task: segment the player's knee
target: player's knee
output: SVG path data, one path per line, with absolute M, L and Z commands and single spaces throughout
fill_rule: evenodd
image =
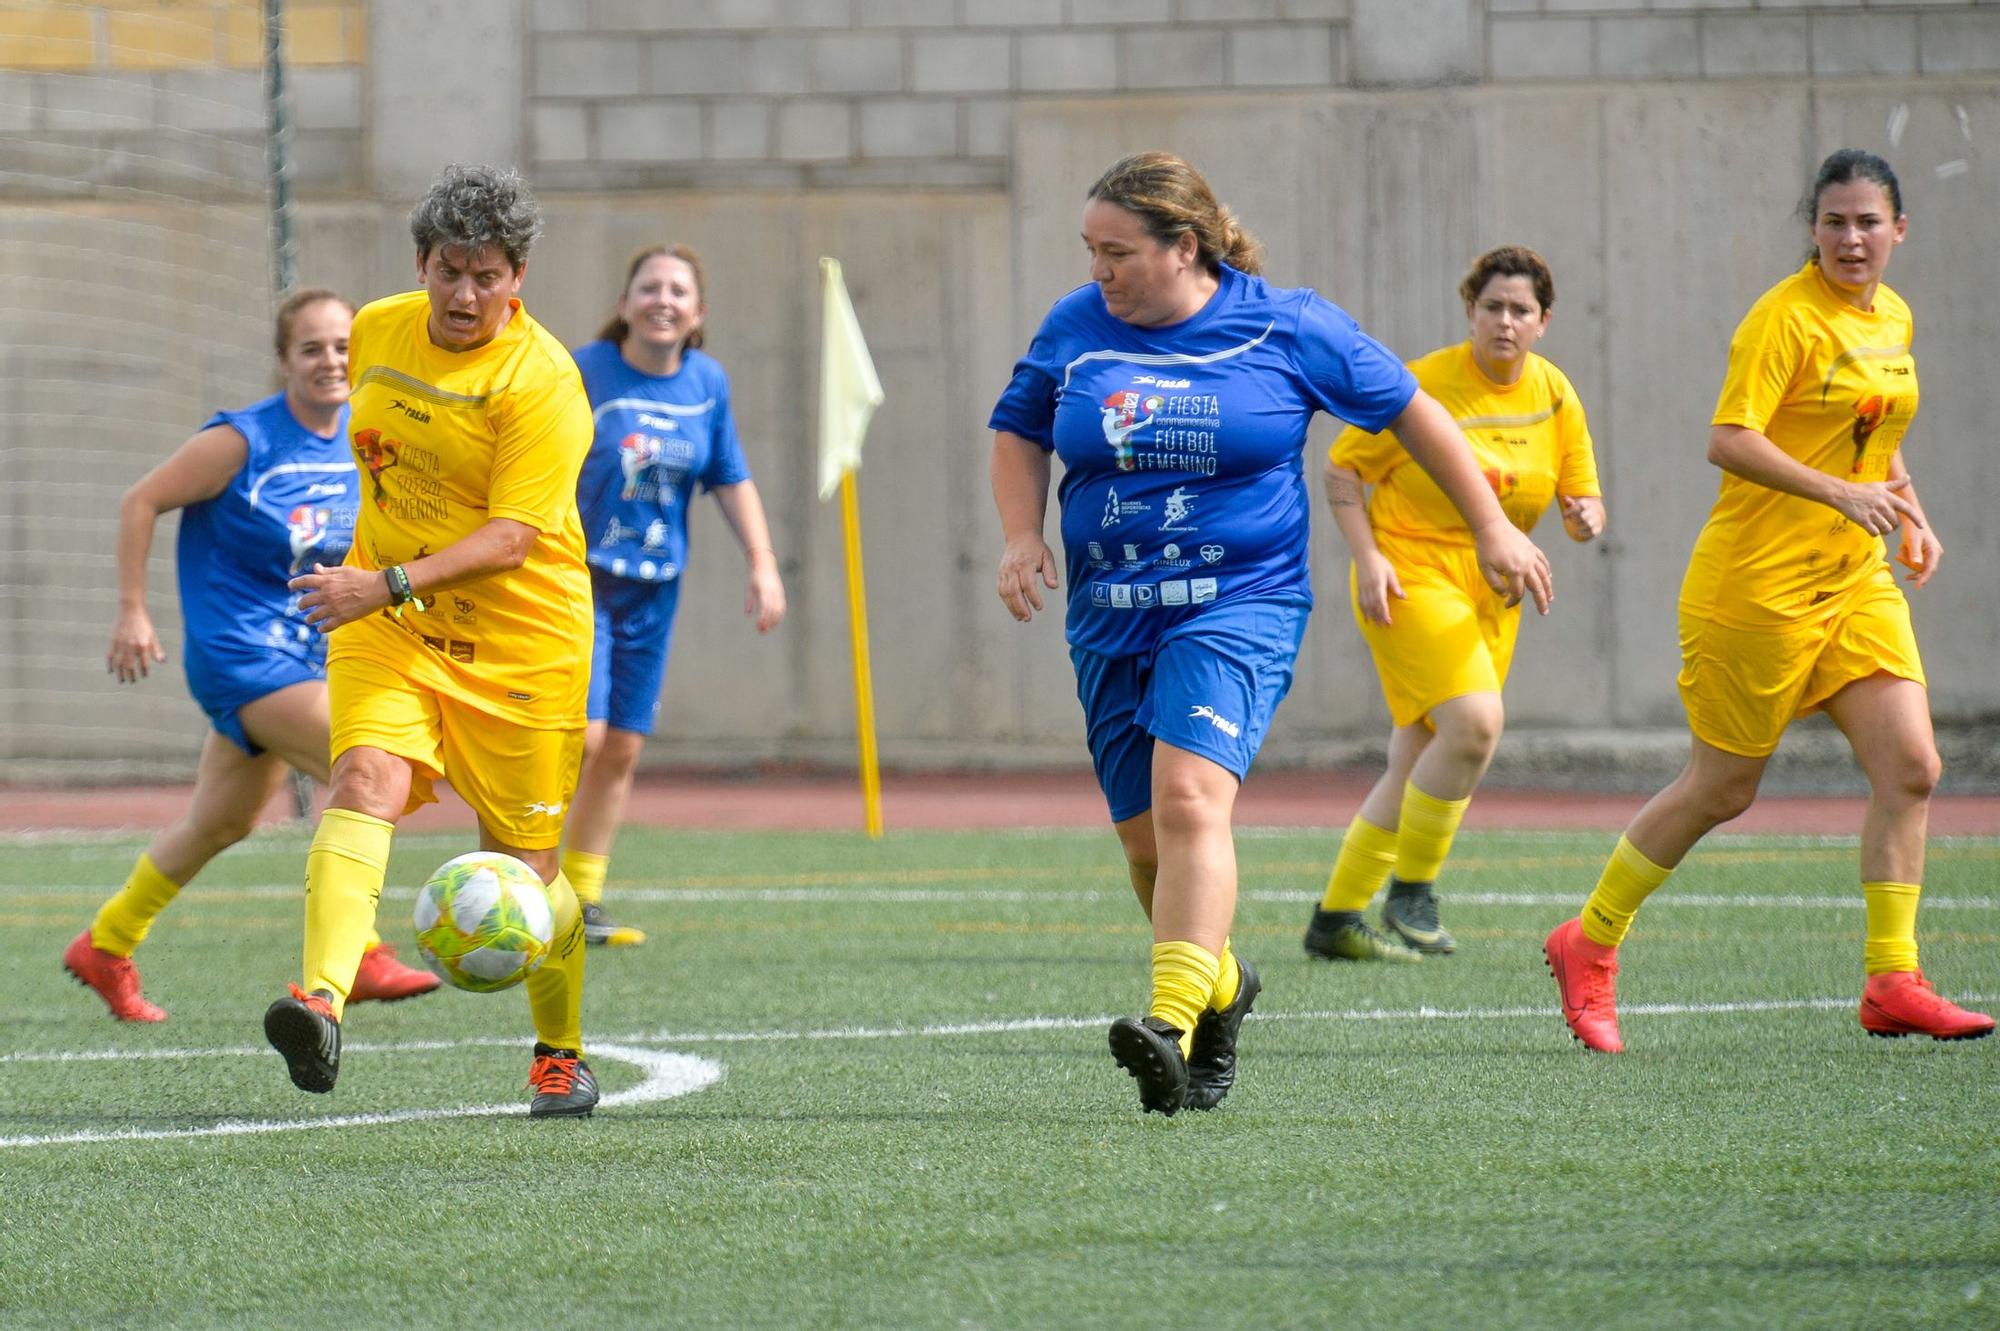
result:
M 1488 698 L 1461 700 L 1461 704 L 1453 709 L 1447 723 L 1440 728 L 1439 739 L 1451 746 L 1454 753 L 1463 760 L 1477 762 L 1488 761 L 1496 750 L 1504 728 L 1504 710 L 1498 695 Z
M 622 777 L 629 776 L 635 771 L 646 740 L 646 735 L 610 727 L 605 733 L 596 760 L 611 774 Z
M 1697 809 L 1709 826 L 1714 826 L 1731 821 L 1748 810 L 1754 802 L 1758 787 L 1755 781 L 1732 779 L 1707 784 L 1697 788 L 1694 801 Z
M 1920 750 L 1902 755 L 1889 774 L 1887 783 L 1893 793 L 1912 803 L 1927 801 L 1935 790 L 1942 777 L 1942 760 L 1933 745 Z

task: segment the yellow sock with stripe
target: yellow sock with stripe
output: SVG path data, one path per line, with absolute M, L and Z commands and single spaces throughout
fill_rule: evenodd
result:
M 147 854 L 141 853 L 123 887 L 102 905 L 90 928 L 92 946 L 121 957 L 129 958 L 146 937 L 154 919 L 176 896 L 181 886 L 162 874 Z
M 1450 850 L 1471 798 L 1445 800 L 1434 797 L 1417 788 L 1413 782 L 1406 782 L 1400 809 L 1395 876 L 1402 881 L 1412 883 L 1435 881 Z
M 580 1015 L 585 966 L 585 949 L 580 907 L 575 890 L 562 871 L 547 885 L 553 911 L 552 952 L 524 982 L 537 1038 L 544 1046 L 582 1051 Z
M 1182 1031 L 1180 1046 L 1183 1057 L 1189 1052 L 1193 1029 L 1199 1016 L 1208 1006 L 1217 982 L 1220 959 L 1195 943 L 1181 941 L 1155 942 L 1152 949 L 1153 990 L 1149 1014 Z
M 1205 1010 L 1221 1012 L 1234 1002 L 1240 988 L 1241 973 L 1230 945 L 1230 940 L 1226 937 L 1217 963 L 1218 967 L 1214 988 Z
M 394 824 L 365 814 L 333 807 L 323 812 L 307 860 L 303 989 L 323 989 L 333 994 L 333 1013 L 340 1018 L 362 954 L 374 932 L 375 912 L 384 881 Z
M 562 876 L 568 879 L 577 901 L 582 904 L 599 904 L 602 900 L 604 884 L 608 874 L 609 857 L 571 849 L 563 852 L 560 863 Z
M 1362 911 L 1387 880 L 1397 861 L 1398 834 L 1394 831 L 1376 826 L 1357 814 L 1350 823 L 1343 838 L 1321 902 L 1320 909 L 1331 911 Z
M 1863 883 L 1866 912 L 1866 934 L 1864 946 L 1865 974 L 1873 975 L 1891 972 L 1919 970 L 1918 947 L 1915 937 L 1915 921 L 1921 889 L 1921 885 L 1881 881 Z
M 1590 941 L 1615 948 L 1622 942 L 1640 905 L 1673 871 L 1649 861 L 1626 837 L 1621 837 L 1581 913 L 1582 932 Z

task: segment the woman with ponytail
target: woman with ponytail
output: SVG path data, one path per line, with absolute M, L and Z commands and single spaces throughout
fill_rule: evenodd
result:
M 1707 832 L 1747 810 L 1784 731 L 1796 717 L 1823 710 L 1846 737 L 1872 791 L 1860 836 L 1858 869 L 1865 908 L 1864 977 L 1858 1022 L 1869 1035 L 1957 1040 L 1986 1037 L 1996 1022 L 1938 996 L 1919 967 L 1915 920 L 1924 867 L 1928 802 L 1941 770 L 1908 602 L 1889 565 L 1885 538 L 1894 536 L 1912 588 L 1924 587 L 1945 553 L 1917 497 L 1901 446 L 1919 401 L 1910 309 L 1881 279 L 1908 226 L 1896 174 L 1878 155 L 1846 148 L 1826 158 L 1799 209 L 1813 246 L 1802 266 L 1763 294 L 1736 329 L 1707 445 L 1707 460 L 1722 471 L 1718 497 L 1695 545 L 1679 596 L 1680 693 L 1692 734 L 1690 758 L 1681 774 L 1634 816 L 1579 914 L 1555 928 L 1544 944 L 1565 1020 L 1575 1038 L 1595 1052 L 1623 1051 L 1614 997 L 1618 950 L 1639 908 Z
M 1053 452 L 1066 464 L 1059 499 L 1069 587 L 1066 631 L 1093 760 L 1139 901 L 1153 922 L 1152 998 L 1143 1016 L 1119 1018 L 1108 1031 L 1112 1057 L 1137 1080 L 1143 1110 L 1213 1109 L 1234 1085 L 1238 1031 L 1261 986 L 1255 971 L 1229 949 L 1237 880 L 1231 821 L 1235 795 L 1290 684 L 1311 601 L 1307 548 L 1308 496 L 1302 453 L 1310 417 L 1321 410 L 1373 431 L 1390 425 L 1466 517 L 1485 576 L 1514 599 L 1550 600 L 1549 568 L 1539 549 L 1507 521 L 1458 429 L 1393 355 L 1312 290 L 1280 288 L 1262 279 L 1260 248 L 1186 161 L 1158 151 L 1119 160 L 1089 190 L 1081 224 L 1091 280 L 1056 302 L 993 411 L 992 483 L 1006 540 L 997 592 L 1017 621 L 1029 622 L 1061 580 L 1043 532 Z

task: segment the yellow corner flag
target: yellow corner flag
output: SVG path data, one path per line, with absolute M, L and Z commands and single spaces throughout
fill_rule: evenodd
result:
M 830 499 L 843 477 L 860 467 L 862 443 L 872 414 L 884 401 L 884 395 L 844 282 L 841 264 L 835 258 L 820 258 L 823 298 L 822 362 L 819 431 L 819 498 Z
M 883 834 L 879 771 L 874 718 L 858 502 L 854 473 L 859 467 L 862 443 L 870 417 L 885 398 L 844 283 L 840 262 L 822 256 L 823 324 L 819 436 L 820 499 L 828 499 L 836 489 L 840 492 L 857 710 L 857 727 L 866 830 L 871 839 Z

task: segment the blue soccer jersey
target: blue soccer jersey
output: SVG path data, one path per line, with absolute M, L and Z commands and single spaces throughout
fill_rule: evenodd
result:
M 220 494 L 182 509 L 177 546 L 177 572 L 186 639 L 185 658 L 190 681 L 239 673 L 249 659 L 277 653 L 318 665 L 325 657 L 325 638 L 307 624 L 287 581 L 315 564 L 341 564 L 352 542 L 361 483 L 348 440 L 348 409 L 342 406 L 334 432 L 322 438 L 296 421 L 282 392 L 243 409 L 217 413 L 202 428 L 227 425 L 241 434 L 249 446 L 245 465 Z
M 1055 450 L 1066 468 L 1058 490 L 1068 578 L 1067 638 L 1072 646 L 1112 657 L 1145 652 L 1168 630 L 1213 604 L 1262 598 L 1311 605 L 1307 552 L 1309 502 L 1302 457 L 1309 419 L 1320 410 L 1373 432 L 1400 416 L 1418 387 L 1406 368 L 1341 310 L 1308 289 L 1279 288 L 1223 264 L 1217 291 L 1194 317 L 1164 327 L 1138 327 L 1111 316 L 1095 284 L 1078 287 L 1054 305 L 991 415 L 989 425 Z
M 733 422 L 728 376 L 718 361 L 697 349 L 685 349 L 677 372 L 656 377 L 629 366 L 614 343 L 595 340 L 574 352 L 593 411 L 595 435 L 578 480 L 578 501 L 591 565 L 615 576 L 658 582 L 677 578 L 684 567 L 687 549 L 687 505 L 698 481 L 707 490 L 752 479 Z

